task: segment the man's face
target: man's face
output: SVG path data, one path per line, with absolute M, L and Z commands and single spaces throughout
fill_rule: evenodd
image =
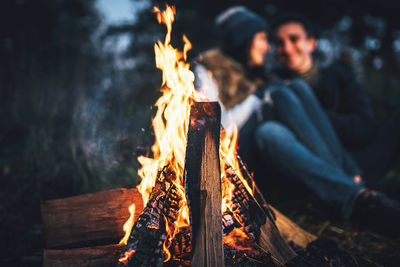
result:
M 294 22 L 289 22 L 280 26 L 279 26 L 276 32 L 275 39 L 276 49 L 278 57 L 281 62 L 287 66 L 287 68 L 297 73 L 303 73 L 307 71 L 311 68 L 313 64 L 312 59 L 312 52 L 314 51 L 316 42 L 315 38 L 309 38 L 304 28 L 300 23 Z

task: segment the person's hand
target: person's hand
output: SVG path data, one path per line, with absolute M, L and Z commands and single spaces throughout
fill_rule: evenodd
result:
M 362 182 L 362 177 L 359 175 L 355 175 L 353 178 L 354 182 L 358 183 L 359 184 L 363 183 Z

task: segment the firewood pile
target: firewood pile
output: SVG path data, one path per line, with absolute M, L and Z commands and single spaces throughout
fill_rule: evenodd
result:
M 186 163 L 186 191 L 191 218 L 190 227 L 185 227 L 175 230 L 180 208 L 184 199 L 170 178 L 173 173 L 167 166 L 161 171 L 145 207 L 140 207 L 139 193 L 133 189 L 129 190 L 135 195 L 131 200 L 138 205 L 135 211 L 136 222 L 132 228 L 128 243 L 123 249 L 121 245 L 111 245 L 104 241 L 123 236 L 116 228 L 122 229 L 121 225 L 127 214 L 117 220 L 116 210 L 122 212 L 122 206 L 108 211 L 119 202 L 128 205 L 126 197 L 116 196 L 114 200 L 109 198 L 118 191 L 102 192 L 104 199 L 103 203 L 94 195 L 87 197 L 79 196 L 65 200 L 47 202 L 42 206 L 47 248 L 44 254 L 44 266 L 105 266 L 113 260 L 121 266 L 178 266 L 201 265 L 230 266 L 283 265 L 294 258 L 296 254 L 280 235 L 267 204 L 255 185 L 254 181 L 241 161 L 241 168 L 245 174 L 245 178 L 256 190 L 250 193 L 231 166 L 225 165 L 225 177 L 221 180 L 218 151 L 220 127 L 218 116 L 219 106 L 215 103 L 199 103 L 195 105 L 197 119 L 193 119 L 188 132 L 188 141 Z M 234 186 L 231 208 L 221 212 L 221 182 L 224 178 Z M 301 230 L 303 245 L 313 240 L 313 236 Z M 301 229 L 290 222 L 283 223 L 282 229 Z M 167 232 L 177 232 L 171 240 L 167 239 Z M 81 248 L 89 243 L 103 246 Z M 85 211 L 94 213 L 89 218 Z M 209 114 L 210 109 L 218 113 Z M 111 217 L 116 219 L 112 226 Z M 108 253 L 103 259 L 97 258 Z M 198 112 L 207 110 L 207 114 Z M 81 203 L 84 207 L 78 208 Z

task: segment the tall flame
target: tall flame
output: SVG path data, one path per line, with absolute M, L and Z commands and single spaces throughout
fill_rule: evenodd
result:
M 161 69 L 163 73 L 162 91 L 163 95 L 156 101 L 157 111 L 152 123 L 156 140 L 152 148 L 153 154 L 153 158 L 141 156 L 138 159 L 142 166 L 138 173 L 142 180 L 138 188 L 142 195 L 144 204 L 146 204 L 159 172 L 163 168 L 167 166 L 174 171 L 176 178 L 174 182 L 178 189 L 184 192 L 183 181 L 183 175 L 185 160 L 186 142 L 187 140 L 186 135 L 188 127 L 190 111 L 190 106 L 193 100 L 199 100 L 203 99 L 193 86 L 194 75 L 189 68 L 189 64 L 185 62 L 187 50 L 192 46 L 186 37 L 183 38 L 184 44 L 184 51 L 183 53 L 172 47 L 170 43 L 171 35 L 171 30 L 175 12 L 175 8 L 167 6 L 166 10 L 162 12 L 156 7 L 152 10 L 157 13 L 158 22 L 165 24 L 167 28 L 167 32 L 164 43 L 159 41 L 154 45 L 157 68 Z
M 179 210 L 174 232 L 169 234 L 167 240 L 171 240 L 181 227 L 189 226 L 189 211 L 186 199 L 183 179 L 187 139 L 186 135 L 188 130 L 191 102 L 206 99 L 194 89 L 194 75 L 189 68 L 189 64 L 185 62 L 187 56 L 187 52 L 191 49 L 191 45 L 186 36 L 183 36 L 184 48 L 182 53 L 170 45 L 172 24 L 174 20 L 175 8 L 167 5 L 166 9 L 162 11 L 156 7 L 153 8 L 153 12 L 157 13 L 157 21 L 166 25 L 167 29 L 167 33 L 164 42 L 159 41 L 154 45 L 156 63 L 156 67 L 162 70 L 162 95 L 156 102 L 157 111 L 152 123 L 154 129 L 155 139 L 154 145 L 152 146 L 153 158 L 141 156 L 138 159 L 142 166 L 138 173 L 142 180 L 138 187 L 138 189 L 142 195 L 143 201 L 145 206 L 149 198 L 151 191 L 154 186 L 159 173 L 166 166 L 174 173 L 172 181 L 183 200 Z M 165 248 L 165 255 L 169 255 Z
M 187 58 L 187 53 L 191 48 L 191 44 L 185 35 L 183 35 L 184 48 L 182 53 L 170 45 L 172 24 L 174 20 L 175 8 L 167 5 L 163 12 L 155 6 L 153 10 L 157 15 L 158 22 L 166 25 L 167 33 L 163 42 L 159 41 L 154 45 L 156 65 L 162 72 L 162 95 L 156 102 L 157 111 L 152 123 L 156 140 L 152 147 L 153 157 L 139 156 L 138 160 L 142 166 L 138 173 L 142 180 L 138 187 L 143 199 L 144 207 L 147 202 L 161 170 L 167 166 L 173 173 L 173 182 L 182 199 L 173 233 L 166 226 L 168 236 L 164 245 L 164 252 L 167 260 L 171 257 L 168 247 L 179 228 L 189 226 L 189 210 L 187 204 L 183 179 L 187 139 L 187 132 L 189 123 L 190 107 L 193 101 L 203 101 L 207 99 L 194 88 L 194 75 L 189 68 L 189 64 L 185 62 Z M 229 164 L 236 172 L 248 191 L 252 194 L 252 191 L 241 174 L 236 155 L 237 129 L 232 137 L 222 133 L 220 150 L 223 199 L 222 207 L 224 212 L 228 209 L 232 211 L 232 199 L 234 187 L 225 177 L 225 163 Z

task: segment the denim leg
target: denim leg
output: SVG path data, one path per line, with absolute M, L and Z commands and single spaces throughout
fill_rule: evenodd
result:
M 291 177 L 298 179 L 309 187 L 320 199 L 338 209 L 342 218 L 347 219 L 351 213 L 357 193 L 364 187 L 355 182 L 339 168 L 322 159 L 303 145 L 289 129 L 278 122 L 274 121 L 270 121 L 262 124 L 256 129 L 255 138 L 257 146 L 265 160 L 269 160 L 282 171 Z
M 357 165 L 350 155 L 343 147 L 339 139 L 336 134 L 334 129 L 328 117 L 325 112 L 320 105 L 320 104 L 314 93 L 308 84 L 304 80 L 296 78 L 291 80 L 289 87 L 296 95 L 300 100 L 307 114 L 317 129 L 327 145 L 333 156 L 339 164 L 349 175 L 353 177 L 357 175 L 361 174 L 361 169 Z
M 308 114 L 307 114 L 305 109 L 299 98 L 289 89 L 285 87 L 282 87 L 277 90 L 271 90 L 271 97 L 273 101 L 275 117 L 277 121 L 288 127 L 298 140 L 313 153 L 333 166 L 340 168 L 342 167 L 332 154 L 328 146 Z

